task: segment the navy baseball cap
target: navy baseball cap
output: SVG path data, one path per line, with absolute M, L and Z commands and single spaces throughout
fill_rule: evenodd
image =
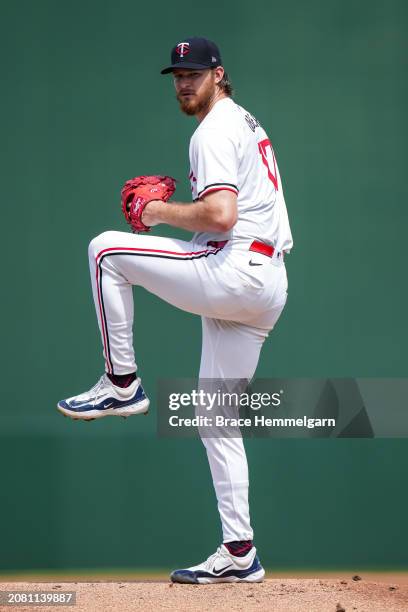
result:
M 167 74 L 172 72 L 174 68 L 197 69 L 205 69 L 222 65 L 220 51 L 215 43 L 205 38 L 197 37 L 190 37 L 183 40 L 176 44 L 171 53 L 171 65 L 161 71 L 161 74 Z

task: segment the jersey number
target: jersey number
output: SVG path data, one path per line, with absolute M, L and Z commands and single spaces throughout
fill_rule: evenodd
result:
M 271 143 L 269 139 L 264 139 L 258 143 L 258 147 L 262 158 L 263 163 L 266 167 L 268 172 L 268 177 L 273 184 L 276 190 L 278 190 L 278 185 L 275 156 Z

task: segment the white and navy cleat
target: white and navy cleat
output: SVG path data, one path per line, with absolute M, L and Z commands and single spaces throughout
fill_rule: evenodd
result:
M 149 400 L 145 394 L 139 377 L 127 387 L 123 388 L 114 385 L 105 373 L 94 386 L 88 391 L 79 395 L 58 402 L 57 407 L 61 413 L 74 419 L 91 420 L 108 416 L 119 416 L 126 417 L 138 414 L 147 414 L 149 406 Z
M 265 572 L 256 554 L 256 548 L 252 547 L 245 556 L 233 556 L 224 545 L 221 545 L 214 554 L 209 557 L 205 562 L 187 569 L 181 569 L 173 571 L 170 577 L 172 582 L 190 584 L 209 584 L 227 582 L 262 582 Z

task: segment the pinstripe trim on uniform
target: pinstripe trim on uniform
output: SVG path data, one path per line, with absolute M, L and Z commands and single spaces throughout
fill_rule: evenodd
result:
M 221 251 L 225 244 L 221 247 L 212 248 L 194 252 L 194 251 L 184 253 L 175 251 L 167 251 L 155 249 L 147 249 L 127 247 L 112 247 L 104 249 L 96 255 L 96 283 L 101 323 L 103 343 L 108 373 L 114 374 L 113 366 L 111 356 L 108 330 L 106 314 L 103 297 L 102 280 L 102 271 L 103 273 L 102 263 L 105 257 L 117 255 L 125 255 L 170 259 L 183 261 L 197 259 L 210 255 L 214 255 Z
M 228 190 L 233 192 L 234 193 L 238 194 L 238 189 L 236 185 L 228 183 L 224 183 L 220 182 L 222 183 L 215 183 L 207 185 L 205 188 L 198 193 L 198 198 L 211 192 L 221 190 Z

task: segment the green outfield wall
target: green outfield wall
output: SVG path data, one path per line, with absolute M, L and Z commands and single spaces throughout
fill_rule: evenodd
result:
M 178 178 L 177 198 L 189 200 L 188 142 L 196 123 L 179 112 L 171 78 L 159 75 L 175 42 L 194 34 L 217 40 L 236 90 L 235 99 L 257 117 L 272 139 L 280 168 L 296 247 L 287 259 L 290 299 L 279 323 L 265 345 L 257 373 L 261 377 L 406 377 L 408 336 L 407 244 L 407 3 L 402 0 L 344 0 L 207 2 L 203 5 L 75 0 L 1 1 L 0 40 L 2 63 L 2 239 L 0 476 L 0 570 L 137 567 L 172 567 L 197 562 L 220 544 L 221 532 L 204 448 L 199 441 L 157 439 L 156 430 L 157 381 L 161 377 L 195 377 L 199 367 L 201 331 L 200 319 L 172 308 L 140 288 L 135 288 L 135 347 L 141 375 L 152 401 L 150 416 L 85 423 L 62 418 L 55 409 L 57 400 L 90 388 L 104 370 L 87 266 L 87 245 L 94 236 L 108 229 L 127 231 L 119 206 L 119 189 L 126 179 L 137 174 L 166 173 Z M 344 567 L 407 568 L 407 440 L 357 439 L 246 440 L 250 472 L 250 499 L 256 542 L 266 567 Z M 190 234 L 160 226 L 156 233 L 187 238 Z

